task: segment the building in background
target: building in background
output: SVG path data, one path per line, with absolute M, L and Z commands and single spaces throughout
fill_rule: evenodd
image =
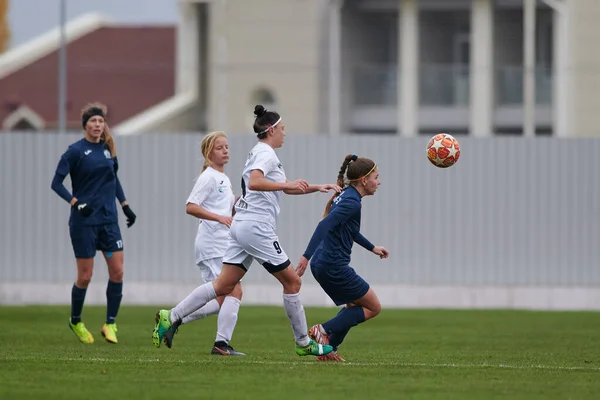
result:
M 399 132 L 405 136 L 438 131 L 446 131 L 484 137 L 504 133 L 521 133 L 523 126 L 524 38 L 524 0 L 252 0 L 205 1 L 183 0 L 180 4 L 177 59 L 177 96 L 165 105 L 124 125 L 122 133 L 183 127 L 187 130 L 223 129 L 233 132 L 244 132 L 249 129 L 254 104 L 263 103 L 282 112 L 290 129 L 297 133 L 320 133 L 333 135 L 352 132 Z M 544 0 L 537 2 L 535 14 L 535 67 L 532 74 L 535 85 L 535 127 L 538 133 L 559 136 L 599 136 L 600 82 L 600 53 L 596 50 L 600 37 L 600 3 L 596 0 Z
M 75 0 L 8 0 L 8 20 L 11 30 L 11 40 L 8 49 L 17 47 L 51 30 L 60 25 L 62 18 L 64 4 L 64 17 L 66 21 L 73 21 L 89 13 L 99 13 L 109 16 L 113 22 L 120 25 L 151 26 L 164 25 L 175 26 L 178 16 L 178 3 L 174 0 Z
M 100 14 L 88 14 L 69 23 L 66 29 L 67 44 L 67 130 L 81 130 L 80 110 L 88 102 L 101 101 L 109 107 L 109 123 L 116 125 L 173 96 L 175 89 L 175 38 L 176 30 L 174 26 L 131 26 L 115 23 Z M 15 130 L 53 130 L 57 128 L 58 65 L 59 31 L 56 29 L 8 52 L 0 57 L 0 129 L 8 131 Z
M 525 132 L 567 137 L 600 136 L 600 52 L 596 51 L 600 38 L 600 0 L 184 0 L 180 0 L 177 33 L 171 28 L 154 27 L 146 34 L 140 27 L 119 28 L 128 39 L 121 41 L 111 29 L 100 29 L 90 16 L 69 23 L 69 32 L 89 31 L 91 36 L 106 35 L 104 53 L 97 60 L 92 53 L 86 63 L 87 79 L 101 79 L 97 96 L 123 112 L 112 125 L 122 135 L 139 133 L 223 130 L 235 134 L 249 131 L 253 120 L 252 109 L 257 102 L 283 113 L 289 130 L 297 134 L 398 133 L 407 137 L 441 131 L 484 137 Z M 0 123 L 13 114 L 9 127 L 22 115 L 40 115 L 44 128 L 54 128 L 58 37 L 56 31 L 40 53 L 31 42 L 0 56 Z M 69 35 L 69 104 L 79 108 L 82 71 L 76 34 Z M 36 101 L 48 105 L 48 111 L 38 111 L 42 106 L 32 106 Z M 24 103 L 32 112 L 15 113 Z M 67 110 L 72 124 L 76 109 Z M 527 15 L 533 16 L 533 24 L 524 22 Z M 14 59 L 22 60 L 17 74 Z M 525 54 L 533 56 L 528 65 Z

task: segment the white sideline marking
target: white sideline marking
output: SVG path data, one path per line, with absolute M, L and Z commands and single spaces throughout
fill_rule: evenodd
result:
M 484 369 L 488 368 L 503 369 L 530 370 L 588 371 L 593 372 L 600 372 L 600 367 L 570 366 L 534 365 L 487 364 L 489 363 L 475 364 L 465 363 L 461 364 L 457 363 L 421 363 L 399 362 L 358 362 L 328 362 L 327 365 L 342 366 L 365 366 L 406 367 L 439 368 L 469 368 Z M 114 363 L 118 364 L 126 362 L 136 362 L 141 364 L 150 363 L 187 364 L 193 365 L 196 364 L 208 364 L 213 362 L 208 359 L 201 359 L 193 361 L 177 360 L 162 360 L 157 358 L 141 359 L 132 359 L 86 358 L 80 358 L 66 357 L 46 359 L 41 359 L 38 357 L 19 357 L 8 356 L 0 358 L 0 361 L 40 361 L 95 362 Z M 239 357 L 235 357 L 235 364 L 266 365 L 323 365 L 323 362 L 311 361 L 277 361 L 242 359 Z

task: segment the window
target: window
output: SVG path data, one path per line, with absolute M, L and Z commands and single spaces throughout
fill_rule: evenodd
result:
M 277 104 L 276 99 L 272 91 L 268 89 L 264 88 L 260 88 L 255 90 L 252 94 L 251 99 L 252 106 L 259 104 L 263 105 L 267 110 L 275 111 L 277 108 Z

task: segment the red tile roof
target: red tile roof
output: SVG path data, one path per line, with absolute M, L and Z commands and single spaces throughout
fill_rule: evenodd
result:
M 173 96 L 175 91 L 175 27 L 120 27 L 100 28 L 70 43 L 67 48 L 67 82 L 68 101 L 67 116 L 69 129 L 80 129 L 80 110 L 87 102 L 100 101 L 108 106 L 108 123 L 113 126 L 156 104 Z M 58 124 L 57 100 L 58 92 L 58 50 L 0 79 L 0 122 L 21 105 L 25 104 L 42 117 L 46 122 L 46 129 L 56 128 Z

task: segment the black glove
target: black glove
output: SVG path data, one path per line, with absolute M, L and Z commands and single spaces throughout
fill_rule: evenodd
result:
M 136 216 L 129 206 L 130 205 L 126 205 L 122 207 L 124 213 L 127 218 L 127 225 L 128 229 L 130 227 L 134 224 L 136 220 Z
M 77 212 L 85 218 L 89 217 L 93 212 L 94 211 L 91 207 L 86 204 L 88 203 L 83 203 L 78 200 L 73 206 Z

